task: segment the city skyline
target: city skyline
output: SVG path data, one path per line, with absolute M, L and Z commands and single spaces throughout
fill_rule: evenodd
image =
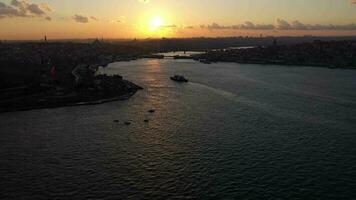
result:
M 75 1 L 63 0 L 0 0 L 0 39 L 14 40 L 19 39 L 38 39 L 46 35 L 50 38 L 57 39 L 67 39 L 76 38 L 80 39 L 100 37 L 109 38 L 149 38 L 172 37 L 178 38 L 185 37 L 219 37 L 268 35 L 279 36 L 300 36 L 304 35 L 339 36 L 356 35 L 356 2 L 352 0 L 315 0 L 311 1 L 301 0 L 227 0 L 223 1 L 213 0 L 208 2 L 201 0 L 183 0 L 179 1 L 171 0 L 108 0 L 104 2 L 96 0 L 79 0 Z

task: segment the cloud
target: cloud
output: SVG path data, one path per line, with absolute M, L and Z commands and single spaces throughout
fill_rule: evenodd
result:
M 163 25 L 159 27 L 161 28 L 176 28 L 178 27 L 174 24 L 170 25 Z
M 288 30 L 292 29 L 292 26 L 285 20 L 281 19 L 277 19 L 277 23 L 276 28 L 280 30 Z
M 214 23 L 207 25 L 200 25 L 201 30 L 202 29 L 207 29 L 212 31 L 217 30 L 306 30 L 304 31 L 311 30 L 338 30 L 343 31 L 352 30 L 356 30 L 356 24 L 352 23 L 353 24 L 343 24 L 339 25 L 329 24 L 328 25 L 324 24 L 323 25 L 319 24 L 306 24 L 301 22 L 297 20 L 290 22 L 287 21 L 283 19 L 277 19 L 276 24 L 255 24 L 252 22 L 248 21 L 242 24 L 232 25 L 233 26 L 227 25 L 222 25 L 214 22 Z
M 119 16 L 119 17 L 111 19 L 106 20 L 107 22 L 112 23 L 122 23 L 122 24 L 126 23 L 126 17 L 124 16 Z
M 48 13 L 52 11 L 52 8 L 48 5 L 50 4 L 42 3 L 37 3 L 39 4 L 34 3 L 30 3 L 26 0 L 12 0 L 10 4 L 11 5 L 8 5 L 2 2 L 0 2 L 0 20 L 1 18 L 14 17 L 30 17 L 28 18 L 36 17 L 43 18 L 47 20 L 48 20 L 52 19 L 48 16 Z
M 195 29 L 195 27 L 193 26 L 186 26 L 183 28 L 188 29 Z
M 352 23 L 353 24 L 343 24 L 339 25 L 329 24 L 328 25 L 324 24 L 305 24 L 301 22 L 297 21 L 293 21 L 290 23 L 284 20 L 278 19 L 277 22 L 277 29 L 282 30 L 345 30 L 356 30 L 356 25 Z
M 99 19 L 97 17 L 93 16 L 90 17 L 91 20 L 98 21 Z
M 72 19 L 77 22 L 80 23 L 88 23 L 89 22 L 89 18 L 85 16 L 76 14 L 77 15 L 72 16 Z
M 271 30 L 275 29 L 275 26 L 271 24 L 255 24 L 249 21 L 248 21 L 243 24 L 239 24 L 230 26 L 221 25 L 217 23 L 213 23 L 209 25 L 205 26 L 206 25 L 202 25 L 199 27 L 203 29 L 206 28 L 210 30 L 230 30 L 228 29 L 237 30 Z
M 89 23 L 91 21 L 99 21 L 99 18 L 98 18 L 94 16 L 86 16 L 79 14 L 75 14 L 75 15 L 71 17 L 75 22 L 82 23 Z
M 243 24 L 241 24 L 232 26 L 232 29 L 249 30 L 271 30 L 275 29 L 275 26 L 271 24 L 254 24 L 253 22 L 247 21 Z
M 9 17 L 19 16 L 20 14 L 18 10 L 1 2 L 0 3 L 0 18 Z
M 219 30 L 226 29 L 230 29 L 233 27 L 229 26 L 224 26 L 214 22 L 215 23 L 213 23 L 209 25 L 207 25 L 207 28 L 210 30 Z

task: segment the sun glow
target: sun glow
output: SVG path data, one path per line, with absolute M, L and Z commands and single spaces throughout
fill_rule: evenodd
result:
M 154 38 L 169 37 L 173 37 L 175 34 L 176 29 L 175 31 L 176 26 L 174 25 L 179 22 L 176 22 L 172 17 L 173 13 L 167 13 L 162 11 L 156 10 L 141 14 L 137 20 L 137 28 L 138 34 L 142 37 Z
M 159 16 L 154 16 L 156 17 L 152 17 L 150 20 L 149 25 L 151 31 L 156 31 L 160 29 L 164 24 L 164 22 L 163 18 Z

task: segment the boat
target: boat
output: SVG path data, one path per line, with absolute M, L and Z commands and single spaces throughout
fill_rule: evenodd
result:
M 178 75 L 174 75 L 176 76 L 171 77 L 171 80 L 178 82 L 188 82 L 188 81 L 184 76 Z
M 201 59 L 199 60 L 201 63 L 208 64 L 212 64 L 211 61 L 210 61 L 206 59 Z

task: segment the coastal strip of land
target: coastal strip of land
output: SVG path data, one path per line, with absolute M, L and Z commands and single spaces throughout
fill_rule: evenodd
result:
M 99 104 L 113 101 L 124 100 L 129 98 L 142 88 L 118 75 L 111 76 L 103 75 L 98 75 L 97 71 L 100 66 L 105 67 L 110 63 L 117 61 L 127 61 L 136 59 L 141 57 L 146 53 L 138 49 L 134 49 L 117 45 L 102 43 L 96 41 L 90 44 L 70 43 L 20 43 L 0 45 L 0 73 L 0 112 L 9 112 L 36 109 Z
M 258 46 L 251 48 L 233 48 L 209 51 L 199 55 L 193 56 L 191 58 L 207 64 L 215 62 L 232 62 L 250 64 L 263 64 L 303 66 L 310 66 L 334 68 L 356 69 L 356 41 L 351 40 L 339 41 L 316 41 L 298 44 L 288 45 L 278 45 L 276 39 L 273 44 L 266 46 Z

